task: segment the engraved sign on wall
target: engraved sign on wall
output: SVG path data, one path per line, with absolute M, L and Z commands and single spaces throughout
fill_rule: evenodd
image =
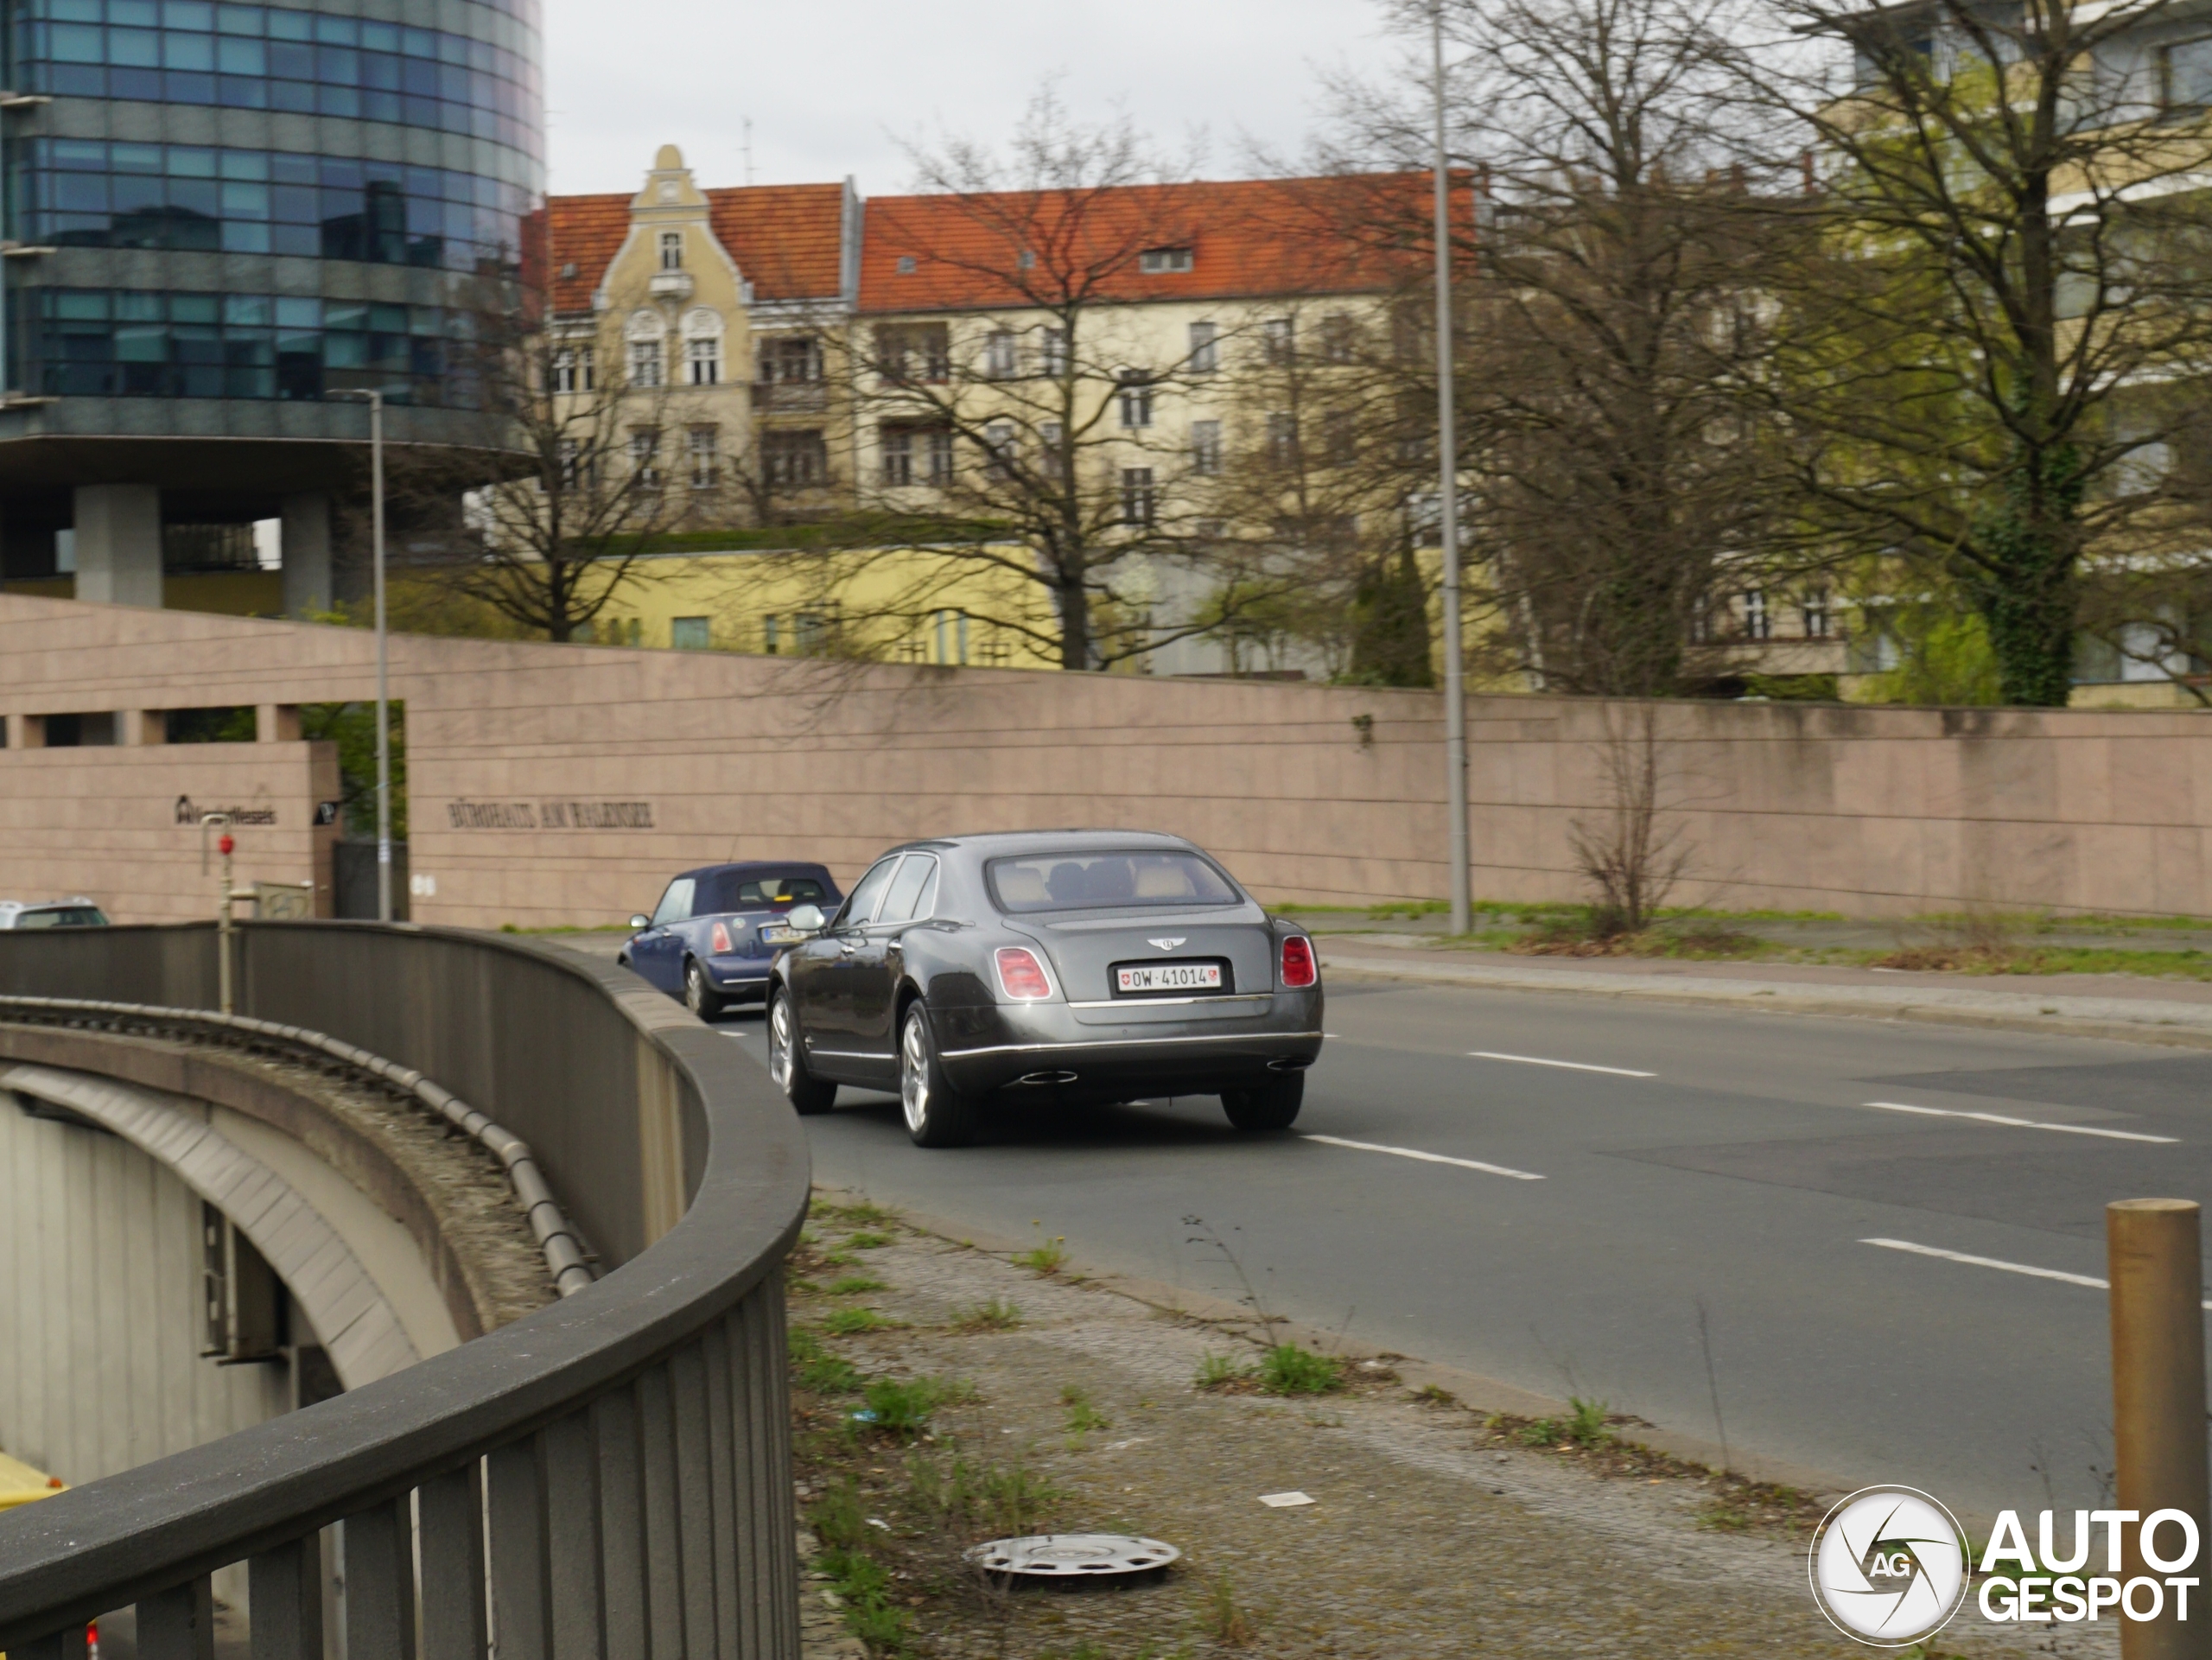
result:
M 590 801 L 550 799 L 537 801 L 474 801 L 461 799 L 448 803 L 448 827 L 454 830 L 654 830 L 653 803 L 643 801 Z

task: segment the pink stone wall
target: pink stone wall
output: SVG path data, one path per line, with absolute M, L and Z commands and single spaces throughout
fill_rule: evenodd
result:
M 728 655 L 396 637 L 391 688 L 408 704 L 412 873 L 436 887 L 410 900 L 416 920 L 474 925 L 608 923 L 649 906 L 675 869 L 734 856 L 815 857 L 849 877 L 887 844 L 930 833 L 1065 825 L 1147 826 L 1192 836 L 1268 899 L 1357 903 L 1445 894 L 1440 702 L 1433 692 L 811 662 Z M 1688 703 L 1659 706 L 1654 730 L 1669 816 L 1691 854 L 1685 901 L 1887 915 L 1970 904 L 2211 915 L 2212 721 L 2184 712 L 1888 709 Z M 177 794 L 243 791 L 257 779 L 301 805 L 336 793 L 303 745 L 181 746 L 0 754 L 0 898 L 84 890 L 130 918 L 197 913 L 196 833 L 162 818 Z M 16 745 L 27 715 L 219 704 L 289 705 L 371 696 L 374 646 L 362 631 L 0 595 L 0 707 Z M 1604 813 L 1611 746 L 1638 729 L 1632 709 L 1594 701 L 1484 696 L 1469 704 L 1474 887 L 1479 897 L 1577 898 L 1568 830 Z M 267 856 L 301 880 L 312 851 L 286 817 Z M 190 766 L 245 768 L 207 785 L 183 781 Z

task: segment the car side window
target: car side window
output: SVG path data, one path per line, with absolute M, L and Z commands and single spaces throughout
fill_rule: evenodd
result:
M 881 861 L 866 874 L 849 895 L 834 925 L 840 930 L 866 925 L 874 917 L 879 902 L 899 862 L 894 855 Z
M 874 922 L 881 925 L 902 924 L 925 912 L 918 911 L 918 903 L 936 874 L 937 860 L 925 855 L 908 855 L 888 888 Z
M 688 919 L 691 915 L 696 881 L 693 878 L 681 878 L 671 881 L 652 916 L 652 925 L 661 926 Z

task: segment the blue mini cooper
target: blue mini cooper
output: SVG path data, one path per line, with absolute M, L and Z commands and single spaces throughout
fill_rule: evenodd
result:
M 696 1014 L 710 1021 L 734 1002 L 761 1000 L 766 995 L 772 962 L 779 949 L 805 937 L 788 930 L 785 922 L 792 907 L 806 903 L 833 913 L 843 900 L 827 868 L 818 864 L 788 862 L 745 862 L 702 867 L 681 874 L 671 881 L 651 917 L 638 913 L 629 919 L 635 932 L 624 946 L 617 960 L 667 993 L 680 995 Z

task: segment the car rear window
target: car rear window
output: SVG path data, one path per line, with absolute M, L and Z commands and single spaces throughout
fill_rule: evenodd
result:
M 990 861 L 986 870 L 1000 909 L 1007 914 L 1090 908 L 1236 904 L 1243 896 L 1217 868 L 1198 854 L 1183 851 L 1101 852 L 1086 851 L 1040 854 Z
M 803 902 L 817 902 L 831 896 L 822 882 L 809 877 L 770 877 L 741 881 L 735 888 L 734 902 L 723 907 L 727 909 L 749 908 L 768 905 L 787 906 Z

